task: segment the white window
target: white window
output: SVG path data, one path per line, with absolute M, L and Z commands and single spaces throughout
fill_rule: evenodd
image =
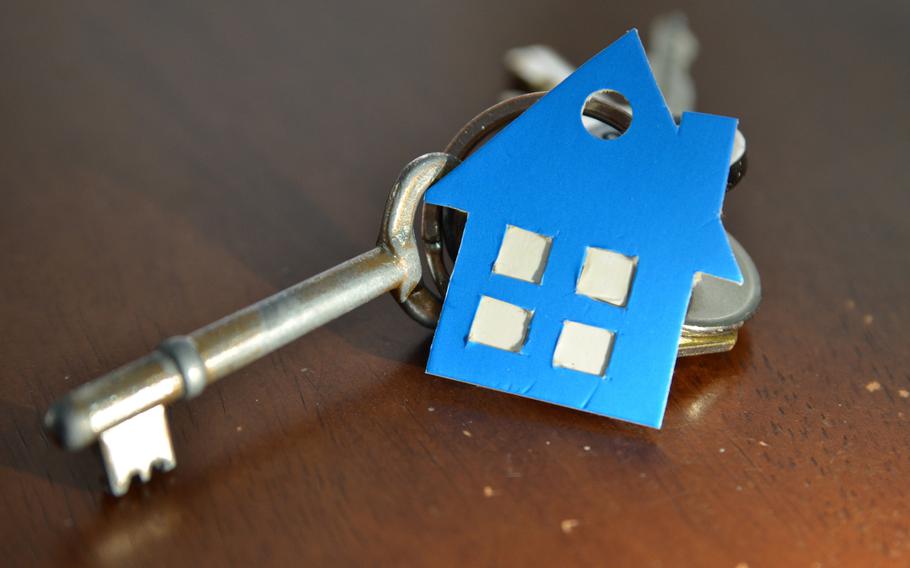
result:
M 540 283 L 547 261 L 552 239 L 548 237 L 515 226 L 507 225 L 503 241 L 493 268 L 494 273 L 536 284 Z
M 602 377 L 605 375 L 613 343 L 614 333 L 605 329 L 567 320 L 563 324 L 553 357 L 553 365 Z
M 485 345 L 506 351 L 519 352 L 525 343 L 532 313 L 518 306 L 486 296 L 481 297 L 469 334 L 468 341 Z
M 586 254 L 582 270 L 576 286 L 576 292 L 594 299 L 618 306 L 625 306 L 627 301 L 630 288 L 637 261 L 637 257 L 631 257 L 609 250 L 593 247 L 587 247 Z

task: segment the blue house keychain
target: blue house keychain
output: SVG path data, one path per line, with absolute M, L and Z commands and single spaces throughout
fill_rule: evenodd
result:
M 134 474 L 147 481 L 153 467 L 169 471 L 176 463 L 164 408 L 175 401 L 200 395 L 208 385 L 371 299 L 390 292 L 414 319 L 436 330 L 428 362 L 428 373 L 657 428 L 661 425 L 676 357 L 693 314 L 686 312 L 700 273 L 740 282 L 739 257 L 755 291 L 747 313 L 757 305 L 757 276 L 745 252 L 724 233 L 720 213 L 727 182 L 731 156 L 736 120 L 687 112 L 678 126 L 665 105 L 634 29 L 585 64 L 464 161 L 449 153 L 426 154 L 407 165 L 390 193 L 376 248 L 194 332 L 165 340 L 155 351 L 70 392 L 52 405 L 45 416 L 46 429 L 65 449 L 78 450 L 98 442 L 112 494 L 124 495 Z M 445 295 L 444 303 L 422 284 L 422 266 L 413 222 L 424 197 L 428 203 L 464 211 L 469 214 L 451 280 L 447 282 L 430 261 L 431 274 Z M 631 103 L 632 119 L 625 132 L 613 139 L 594 138 L 581 124 L 586 101 L 606 89 L 620 93 Z M 702 326 L 692 354 L 731 348 L 745 312 L 728 325 L 715 326 L 711 318 L 692 319 Z M 425 253 L 433 254 L 446 229 L 424 216 Z
M 665 105 L 636 32 L 632 30 L 579 69 L 427 192 L 426 201 L 468 212 L 468 221 L 430 353 L 428 373 L 654 427 L 661 426 L 685 315 L 697 272 L 741 282 L 742 278 L 720 219 L 736 122 L 733 118 L 686 112 L 678 127 Z M 633 119 L 627 131 L 615 140 L 596 139 L 582 126 L 581 113 L 587 98 L 606 88 L 621 93 L 630 101 Z

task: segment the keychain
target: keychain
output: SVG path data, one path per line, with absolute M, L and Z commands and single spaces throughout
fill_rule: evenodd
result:
M 647 426 L 660 427 L 676 357 L 731 350 L 739 328 L 756 308 L 760 297 L 757 271 L 743 248 L 723 231 L 720 214 L 725 190 L 738 182 L 745 170 L 745 145 L 732 118 L 685 112 L 678 125 L 663 101 L 636 30 L 630 31 L 548 92 L 515 96 L 487 110 L 465 126 L 442 153 L 427 154 L 406 165 L 390 192 L 376 248 L 187 335 L 167 339 L 153 352 L 76 389 L 52 405 L 45 417 L 45 428 L 68 450 L 80 450 L 98 441 L 112 494 L 124 495 L 134 475 L 147 482 L 153 467 L 166 471 L 176 467 L 164 406 L 199 395 L 208 385 L 388 291 L 417 322 L 436 329 L 426 372 Z M 422 284 L 421 252 L 414 220 L 420 214 L 419 238 L 436 291 Z M 582 122 L 582 115 L 606 125 L 602 134 L 592 135 Z

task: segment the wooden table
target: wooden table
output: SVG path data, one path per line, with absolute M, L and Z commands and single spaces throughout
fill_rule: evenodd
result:
M 685 8 L 703 49 L 695 70 L 701 110 L 740 117 L 749 143 L 751 172 L 727 201 L 727 226 L 750 251 L 763 274 L 765 302 L 732 353 L 679 361 L 663 430 L 655 431 L 424 375 L 429 336 L 386 297 L 310 335 L 170 411 L 179 468 L 117 500 L 104 493 L 101 468 L 92 452 L 65 454 L 47 440 L 39 425 L 47 404 L 69 389 L 152 349 L 162 337 L 190 330 L 365 250 L 373 243 L 388 189 L 405 162 L 422 153 L 440 149 L 461 124 L 492 102 L 507 82 L 499 57 L 510 46 L 545 41 L 580 62 L 635 25 L 643 27 L 671 6 L 593 1 L 567 5 L 557 2 L 461 2 L 254 6 L 222 3 L 48 4 L 18 2 L 0 17 L 0 189 L 0 556 L 7 565 L 390 565 L 857 566 L 910 565 L 910 300 L 910 201 L 907 9 L 906 3 L 695 3 Z

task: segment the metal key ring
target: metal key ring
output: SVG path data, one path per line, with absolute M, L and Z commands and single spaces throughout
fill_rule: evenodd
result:
M 464 214 L 423 202 L 421 214 L 421 239 L 429 271 L 437 290 L 438 294 L 420 284 L 401 305 L 410 316 L 421 324 L 431 328 L 435 327 L 441 310 L 441 300 L 448 286 L 449 272 L 444 259 L 443 249 L 447 247 L 452 258 L 464 226 Z M 468 122 L 448 144 L 443 152 L 462 160 L 486 139 L 507 125 L 544 96 L 546 92 L 536 92 L 512 97 L 488 108 Z M 622 131 L 631 125 L 631 115 L 624 109 L 608 100 L 596 97 L 588 100 L 583 113 Z M 460 213 L 460 220 L 452 213 Z M 454 240 L 454 233 L 458 234 L 458 241 Z

